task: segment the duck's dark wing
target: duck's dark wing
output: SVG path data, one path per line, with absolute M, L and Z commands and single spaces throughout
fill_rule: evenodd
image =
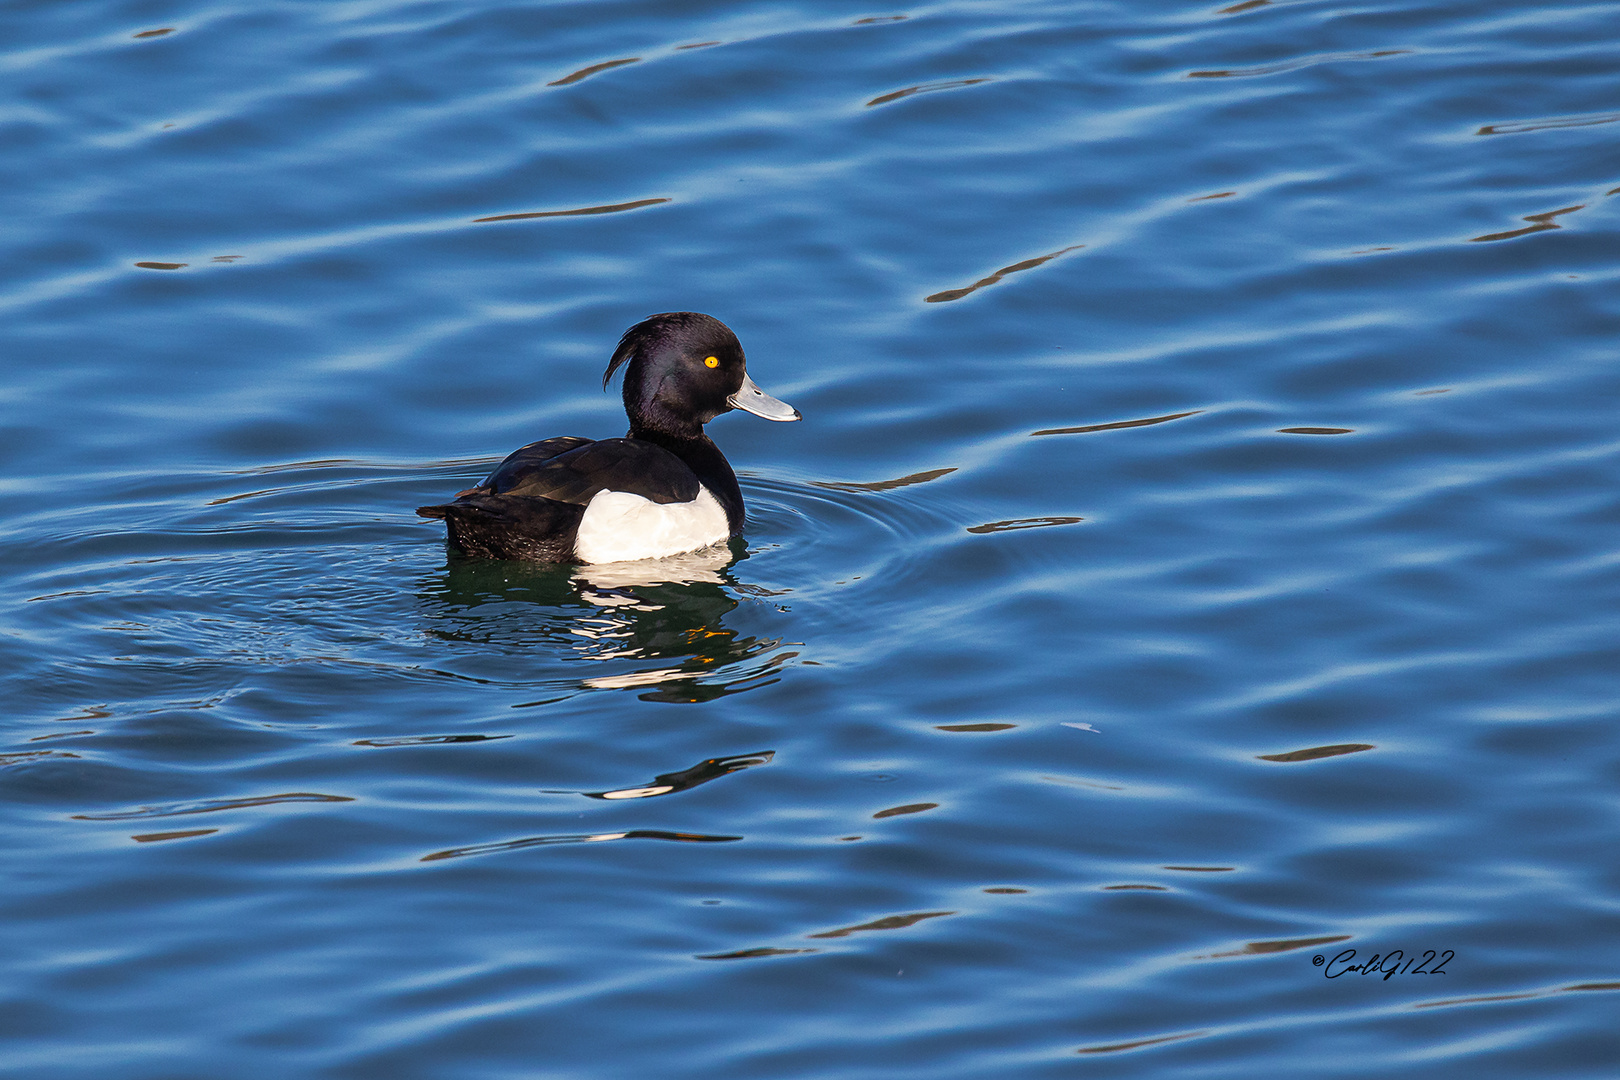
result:
M 589 444 L 594 441 L 583 437 L 563 436 L 539 441 L 523 446 L 509 455 L 484 482 L 474 487 L 458 493 L 458 497 L 477 493 L 494 494 L 507 491 L 524 477 L 558 456 Z
M 653 443 L 629 438 L 589 441 L 538 460 L 519 456 L 565 440 L 555 439 L 521 449 L 506 460 L 479 490 L 494 494 L 544 498 L 583 505 L 603 489 L 634 494 L 658 503 L 688 502 L 698 496 L 701 484 L 692 469 L 676 455 Z

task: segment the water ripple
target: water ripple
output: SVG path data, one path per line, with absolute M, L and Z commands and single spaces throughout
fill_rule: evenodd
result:
M 559 79 L 547 83 L 546 86 L 562 86 L 576 83 L 595 74 L 615 68 L 641 61 L 642 57 L 629 57 L 601 62 L 577 70 Z
M 621 212 L 674 201 L 670 198 L 656 197 L 620 203 L 561 210 L 511 213 L 472 219 L 476 223 L 481 223 L 556 217 L 586 216 Z
M 1303 57 L 1276 63 L 1243 68 L 1192 71 L 1187 74 L 1186 78 L 1216 78 L 1261 76 L 1286 72 L 1321 64 L 1378 59 L 1410 54 L 1413 50 L 1403 49 L 1387 49 L 1362 52 L 1352 52 Z
M 1045 429 L 1035 431 L 1030 433 L 1032 437 L 1054 435 L 1087 433 L 1100 431 L 1115 430 L 1155 425 L 1199 414 L 1205 410 L 1188 411 L 1140 419 L 1108 422 L 1081 426 Z
M 1477 130 L 1476 135 L 1518 134 L 1549 130 L 1600 125 L 1620 121 L 1620 111 L 1507 122 L 1483 125 Z
M 943 303 L 960 299 L 981 289 L 999 283 L 1008 275 L 1036 268 L 1070 251 L 1078 250 L 1087 246 L 1082 244 L 1068 246 L 1046 255 L 1021 261 L 1002 268 L 968 286 L 934 293 L 925 298 L 925 303 Z
M 969 78 L 936 82 L 909 87 L 881 95 L 865 103 L 868 108 L 886 104 L 919 94 L 927 93 L 981 84 L 992 80 L 985 78 Z
M 1531 222 L 1529 226 L 1517 229 L 1487 234 L 1471 238 L 1471 242 L 1488 242 L 1513 239 L 1545 231 L 1560 229 L 1565 227 L 1553 219 L 1585 208 L 1586 204 L 1577 204 L 1559 209 L 1525 216 L 1523 220 Z
M 641 829 L 619 832 L 542 836 L 474 845 L 438 851 L 421 857 L 420 861 L 425 862 L 505 852 L 538 846 L 597 843 L 629 839 L 653 839 L 691 843 L 733 842 L 744 838 L 737 836 L 708 835 Z
M 145 806 L 126 811 L 72 815 L 75 820 L 100 821 L 128 820 L 213 812 L 287 803 L 310 802 L 353 802 L 351 797 L 305 792 L 295 792 L 275 795 L 222 799 L 213 799 L 153 806 Z

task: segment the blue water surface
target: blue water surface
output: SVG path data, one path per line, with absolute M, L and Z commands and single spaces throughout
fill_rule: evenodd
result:
M 515 1080 L 519 1078 L 1445 1077 L 1612 1077 L 1620 1060 L 1620 798 L 1620 426 L 1619 8 L 1609 2 L 946 0 L 884 10 L 838 0 L 15 0 L 0 10 L 0 612 L 0 916 L 0 1075 L 38 1080 Z M 620 435 L 625 418 L 599 376 L 623 328 L 658 310 L 709 311 L 740 333 L 755 380 L 805 413 L 796 426 L 727 415 L 709 429 L 742 475 L 747 537 L 666 565 L 583 569 L 462 560 L 413 509 L 467 486 L 520 443 L 555 434 Z

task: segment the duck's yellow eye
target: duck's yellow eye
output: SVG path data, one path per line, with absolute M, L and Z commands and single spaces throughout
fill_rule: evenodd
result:
M 709 356 L 704 359 L 704 363 L 708 368 L 713 369 L 718 367 L 719 361 L 717 357 L 713 356 Z

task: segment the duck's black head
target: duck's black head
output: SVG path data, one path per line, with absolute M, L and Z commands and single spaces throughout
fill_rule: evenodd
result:
M 800 412 L 760 390 L 747 375 L 745 356 L 736 335 L 720 321 L 702 313 L 677 312 L 654 315 L 630 328 L 622 338 L 604 374 L 604 389 L 618 367 L 627 363 L 622 394 L 633 432 L 655 432 L 691 438 L 700 434 L 705 423 L 736 407 L 773 421 L 800 420 Z

